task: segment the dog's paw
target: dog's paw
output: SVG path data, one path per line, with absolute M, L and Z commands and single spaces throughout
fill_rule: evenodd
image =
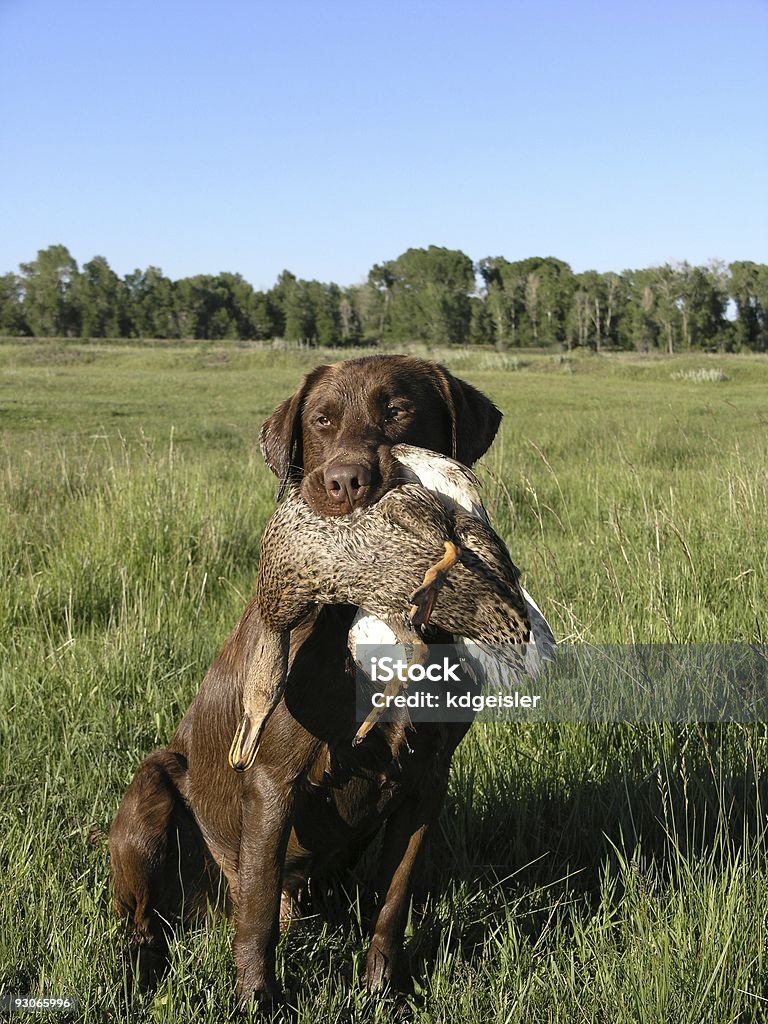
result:
M 249 1014 L 252 1010 L 256 1012 L 257 1016 L 270 1017 L 284 1004 L 284 995 L 279 987 L 259 985 L 252 987 L 238 984 L 237 997 L 237 1011 L 243 1017 Z
M 133 934 L 124 955 L 126 974 L 130 984 L 135 984 L 140 994 L 151 994 L 156 990 L 168 969 L 168 946 L 164 937 L 139 934 Z

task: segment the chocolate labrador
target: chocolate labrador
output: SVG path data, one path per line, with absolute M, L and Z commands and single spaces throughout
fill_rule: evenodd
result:
M 242 686 L 261 626 L 252 601 L 222 648 L 168 745 L 145 758 L 122 800 L 109 834 L 115 910 L 129 925 L 131 962 L 143 986 L 151 985 L 165 965 L 170 930 L 215 901 L 234 909 L 238 1000 L 244 1007 L 252 998 L 268 1005 L 280 995 L 275 975 L 275 952 L 281 922 L 293 914 L 308 879 L 357 855 L 369 839 L 385 824 L 378 884 L 379 902 L 365 968 L 365 981 L 370 990 L 396 983 L 414 868 L 428 832 L 441 808 L 453 753 L 468 724 L 422 723 L 406 733 L 402 723 L 379 724 L 358 748 L 351 745 L 356 729 L 355 676 L 346 636 L 356 609 L 348 607 L 321 608 L 293 632 L 286 696 L 268 722 L 254 767 L 240 776 L 228 768 L 227 753 L 242 713 Z M 317 368 L 308 374 L 295 394 L 280 404 L 261 429 L 261 448 L 267 464 L 283 484 L 299 479 L 305 499 L 324 516 L 339 516 L 374 502 L 397 482 L 390 448 L 401 441 L 452 455 L 469 466 L 487 450 L 497 431 L 502 415 L 485 396 L 435 363 L 408 356 L 378 355 Z

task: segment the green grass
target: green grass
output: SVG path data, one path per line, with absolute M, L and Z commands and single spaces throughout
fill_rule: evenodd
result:
M 257 454 L 260 422 L 321 355 L 206 345 L 148 346 L 0 343 L 0 562 L 6 584 L 0 594 L 0 992 L 77 995 L 84 1021 L 128 1019 L 118 930 L 109 913 L 106 833 L 122 792 L 144 754 L 167 739 L 251 591 L 261 529 L 272 508 L 275 484 Z M 496 725 L 475 726 L 457 753 L 449 796 L 409 923 L 408 943 L 417 989 L 407 1003 L 366 997 L 359 980 L 372 894 L 374 850 L 318 900 L 318 913 L 280 942 L 279 967 L 300 1021 L 496 1021 L 501 1022 L 746 1021 L 762 1019 L 768 996 L 766 941 L 768 730 L 762 725 Z M 481 473 L 493 518 L 561 639 L 584 641 L 752 641 L 765 639 L 768 565 L 768 363 L 757 358 L 690 356 L 675 358 L 508 356 L 444 350 L 437 356 L 492 396 L 505 413 L 504 428 Z M 217 920 L 176 940 L 169 977 L 155 996 L 130 1011 L 136 1021 L 219 1021 L 233 1018 L 230 924 Z

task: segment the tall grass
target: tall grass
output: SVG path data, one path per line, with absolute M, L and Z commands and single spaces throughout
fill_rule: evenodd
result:
M 109 914 L 106 832 L 122 792 L 144 754 L 167 739 L 251 590 L 261 530 L 273 504 L 274 483 L 255 451 L 259 423 L 319 356 L 198 346 L 151 349 L 61 346 L 67 357 L 51 357 L 50 346 L 0 346 L 0 382 L 4 429 L 0 451 L 0 561 L 6 585 L 0 594 L 0 992 L 76 995 L 82 1020 L 128 1019 L 120 938 Z M 456 756 L 450 791 L 407 929 L 416 987 L 408 999 L 368 998 L 358 982 L 372 902 L 375 852 L 316 894 L 314 915 L 280 942 L 279 967 L 298 1020 L 535 1021 L 744 1021 L 761 1019 L 768 994 L 765 940 L 768 733 L 763 725 L 494 725 L 474 726 Z M 688 367 L 685 360 L 523 358 L 515 364 L 448 351 L 438 354 L 494 398 L 506 414 L 502 435 L 480 469 L 491 514 L 560 638 L 581 641 L 753 641 L 765 638 L 768 460 L 764 399 L 768 368 L 758 359 L 734 359 L 718 388 L 697 388 L 669 376 Z M 169 977 L 154 997 L 133 1006 L 131 1020 L 218 1021 L 233 1018 L 229 924 L 213 918 L 208 926 L 177 937 Z

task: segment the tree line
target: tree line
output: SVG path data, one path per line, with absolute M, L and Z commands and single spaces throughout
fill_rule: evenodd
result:
M 475 264 L 464 252 L 435 246 L 409 249 L 397 258 L 372 267 L 365 282 L 349 287 L 298 278 L 286 269 L 269 291 L 257 291 L 239 274 L 196 275 L 173 281 L 154 265 L 119 277 L 102 255 L 79 266 L 64 245 L 52 245 L 13 272 L 0 276 L 0 333 L 13 336 L 103 338 L 284 340 L 314 346 L 351 346 L 368 343 L 492 344 L 498 347 L 541 347 L 678 351 L 697 348 L 768 351 L 768 265 L 745 261 L 694 266 L 685 261 L 618 273 L 574 272 L 566 262 L 550 257 L 510 261 L 501 256 L 484 258 Z

